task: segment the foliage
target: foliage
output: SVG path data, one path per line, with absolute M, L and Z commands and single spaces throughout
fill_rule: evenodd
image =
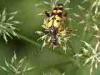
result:
M 24 75 L 26 71 L 27 72 L 31 70 L 35 68 L 33 67 L 28 67 L 31 66 L 27 63 L 25 61 L 26 58 L 23 58 L 18 61 L 15 51 L 13 56 L 14 57 L 12 57 L 10 62 L 7 61 L 7 59 L 5 59 L 5 66 L 0 66 L 1 69 L 11 75 L 11 74 L 14 75 Z
M 14 18 L 17 13 L 17 11 L 9 13 L 9 15 L 6 11 L 6 9 L 4 9 L 2 13 L 0 15 L 0 34 L 3 38 L 5 41 L 6 43 L 8 41 L 7 37 L 12 38 L 14 38 L 11 36 L 17 36 L 16 31 L 15 33 L 16 27 L 14 26 L 20 23 L 21 22 L 14 20 Z
M 87 9 L 80 5 L 78 5 L 78 7 L 80 10 L 80 12 L 84 14 L 84 17 L 83 15 L 81 20 L 81 16 L 82 15 L 75 14 L 73 15 L 80 19 L 79 25 L 83 25 L 82 24 L 84 25 L 83 36 L 82 34 L 82 39 L 79 39 L 83 42 L 82 43 L 86 44 L 84 45 L 86 46 L 82 45 L 80 50 L 79 51 L 80 53 L 78 54 L 77 52 L 75 56 L 80 58 L 82 58 L 80 59 L 84 61 L 84 65 L 88 64 L 86 65 L 90 66 L 90 75 L 92 75 L 94 67 L 95 65 L 96 70 L 100 62 L 100 58 L 99 60 L 100 56 L 100 50 L 99 52 L 100 46 L 99 48 L 100 44 L 100 40 L 99 40 L 100 38 L 93 37 L 96 36 L 100 36 L 100 30 L 99 26 L 100 22 L 97 20 L 100 18 L 99 15 L 100 11 L 99 13 L 100 1 L 100 0 L 94 0 L 93 2 L 92 0 L 90 7 Z M 92 32 L 90 33 L 88 34 L 91 34 L 92 33 L 91 38 L 95 41 L 90 41 L 92 42 L 88 41 L 91 43 L 87 43 L 87 41 L 85 41 L 86 35 L 87 37 L 88 32 Z M 83 4 L 89 2 L 89 0 L 84 0 L 83 3 Z M 92 46 L 93 45 L 95 46 Z
M 60 44 L 61 49 L 59 48 L 53 51 L 51 56 L 53 56 L 53 52 L 62 56 L 67 59 L 65 59 L 62 61 L 57 62 L 56 64 L 50 65 L 50 63 L 46 63 L 47 67 L 42 67 L 43 70 L 39 70 L 39 72 L 42 71 L 42 74 L 45 75 L 52 75 L 53 73 L 48 74 L 44 73 L 43 72 L 44 69 L 47 69 L 51 67 L 55 67 L 59 68 L 59 70 L 61 69 L 61 73 L 57 75 L 68 75 L 65 69 L 60 68 L 58 67 L 60 66 L 65 67 L 66 65 L 66 64 L 70 63 L 70 59 L 72 61 L 71 65 L 73 65 L 73 62 L 77 67 L 78 65 L 78 69 L 84 69 L 84 65 L 87 69 L 89 66 L 89 71 L 90 75 L 94 75 L 92 74 L 96 71 L 93 69 L 99 69 L 100 59 L 100 20 L 99 22 L 100 16 L 100 0 L 87 0 L 79 1 L 79 3 L 77 2 L 74 6 L 74 0 L 64 0 L 64 3 L 65 7 L 64 12 L 68 11 L 68 14 L 66 22 L 64 22 L 65 28 L 71 28 L 73 33 L 69 34 L 65 32 L 67 31 L 57 34 L 58 40 L 59 46 Z M 21 38 L 19 39 L 22 39 L 31 43 L 33 47 L 34 44 L 39 48 L 35 50 L 39 50 L 41 46 L 42 45 L 42 48 L 48 50 L 49 50 L 49 47 L 44 48 L 46 47 L 45 46 L 49 44 L 48 41 L 50 41 L 50 37 L 49 34 L 45 34 L 44 32 L 40 30 L 39 30 L 35 32 L 39 35 L 39 39 L 37 40 L 42 40 L 43 42 L 42 44 L 40 42 L 35 42 L 35 41 L 28 38 L 27 37 L 20 34 L 16 33 L 16 25 L 21 23 L 18 21 L 14 20 L 14 18 L 17 13 L 17 11 L 15 12 L 11 12 L 9 15 L 6 11 L 6 9 L 4 9 L 2 13 L 0 15 L 0 35 L 6 42 L 8 41 L 8 37 L 10 38 L 14 38 L 11 36 L 16 36 Z M 21 58 L 18 62 L 17 57 L 15 52 L 14 55 L 11 60 L 11 61 L 8 62 L 6 58 L 5 61 L 5 66 L 0 66 L 0 68 L 4 71 L 8 73 L 13 72 L 11 73 L 15 75 L 20 74 L 24 75 L 25 73 L 26 72 L 31 70 L 35 68 L 33 67 L 29 67 L 29 65 L 25 62 L 25 58 Z M 37 10 L 40 5 L 42 9 L 42 5 L 49 6 L 49 7 L 47 10 L 54 7 L 56 3 L 62 2 L 62 0 L 54 0 L 46 1 L 43 0 L 42 2 L 35 4 Z M 44 18 L 44 9 L 43 12 L 38 14 L 38 15 L 42 15 Z M 49 58 L 45 56 L 44 60 Z M 65 53 L 62 52 L 62 48 L 65 52 Z M 66 60 L 68 61 L 68 63 L 66 62 L 64 61 Z M 63 61 L 65 62 L 64 63 L 62 63 Z M 40 67 L 36 69 L 38 69 L 41 67 L 39 66 Z M 41 61 L 43 60 L 41 59 L 40 59 Z M 79 65 L 82 64 L 82 66 Z M 70 41 L 70 45 L 69 43 Z M 76 37 L 73 37 L 74 36 Z M 69 57 L 71 58 L 68 58 Z M 73 66 L 72 67 L 73 69 Z

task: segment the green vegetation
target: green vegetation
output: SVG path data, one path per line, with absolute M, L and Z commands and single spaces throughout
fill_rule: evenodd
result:
M 100 71 L 99 73 L 100 65 L 99 67 L 100 61 L 100 20 L 99 22 L 100 16 L 100 0 L 49 0 L 0 0 L 0 74 L 5 75 L 99 75 Z M 50 9 L 55 6 L 56 3 L 64 3 L 65 7 L 63 12 L 67 13 L 67 18 L 65 22 L 64 21 L 64 26 L 69 28 L 72 30 L 69 35 L 67 35 L 63 36 L 63 33 L 59 34 L 59 36 L 58 40 L 61 46 L 57 48 L 53 49 L 45 45 L 47 41 L 46 39 L 50 37 L 49 36 L 42 33 L 42 27 L 44 19 L 45 18 L 44 11 L 48 11 Z M 40 40 L 37 39 L 42 39 Z

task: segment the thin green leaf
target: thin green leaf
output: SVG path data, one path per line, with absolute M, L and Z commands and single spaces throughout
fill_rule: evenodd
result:
M 94 50 L 92 46 L 91 45 L 84 41 L 82 41 L 89 49 Z
M 91 11 L 96 5 L 97 3 L 98 2 L 94 1 L 91 7 Z
M 2 13 L 2 17 L 1 21 L 4 22 L 6 19 L 6 10 L 4 9 Z
M 39 35 L 43 35 L 44 33 L 41 31 L 37 31 L 35 32 Z
M 1 66 L 0 67 L 1 69 L 7 72 L 9 72 L 5 67 Z
M 80 5 L 78 5 L 78 8 L 81 10 L 85 10 L 85 8 Z
M 20 24 L 22 22 L 18 21 L 11 21 L 16 24 Z
M 36 67 L 30 67 L 25 70 L 28 71 L 35 69 L 34 68 Z
M 9 69 L 9 64 L 5 58 L 5 64 Z
M 96 61 L 95 66 L 96 70 L 98 67 L 98 63 Z
M 8 42 L 5 32 L 3 35 L 3 39 L 5 40 L 6 44 Z
M 17 57 L 15 52 L 14 50 L 14 55 L 13 57 L 16 61 Z
M 74 16 L 78 18 L 79 16 L 80 18 L 80 15 L 76 13 L 73 13 Z
M 13 20 L 15 16 L 10 16 L 8 19 L 8 21 Z
M 50 3 L 46 1 L 43 1 L 44 4 L 49 5 L 50 5 Z
M 13 12 L 11 12 L 10 15 L 15 15 L 19 12 L 17 11 Z
M 89 63 L 92 59 L 92 57 L 88 58 L 87 58 L 84 64 L 85 65 Z
M 19 64 L 23 63 L 25 60 L 25 58 L 22 58 L 19 62 Z
M 5 32 L 5 33 L 8 37 L 13 38 L 8 32 Z
M 16 73 L 17 72 L 17 68 L 11 64 L 9 64 L 9 66 L 12 70 L 13 71 Z

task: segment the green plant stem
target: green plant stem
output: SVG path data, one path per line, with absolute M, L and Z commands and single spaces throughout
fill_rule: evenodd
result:
M 41 47 L 41 45 L 34 41 L 35 40 L 30 39 L 27 37 L 18 33 L 17 34 L 18 38 L 22 39 L 32 44 L 33 45 L 35 45 Z

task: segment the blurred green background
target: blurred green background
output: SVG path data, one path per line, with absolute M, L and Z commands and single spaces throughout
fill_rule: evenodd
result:
M 71 52 L 69 51 L 70 54 L 63 54 L 63 52 L 57 52 L 53 51 L 48 48 L 45 48 L 42 52 L 39 47 L 35 45 L 33 45 L 26 41 L 21 39 L 15 38 L 13 40 L 9 39 L 8 43 L 5 43 L 4 40 L 3 41 L 1 37 L 0 40 L 0 65 L 4 65 L 4 62 L 5 58 L 9 61 L 13 55 L 14 50 L 15 51 L 17 55 L 18 59 L 25 57 L 27 57 L 26 63 L 27 62 L 32 66 L 37 68 L 35 69 L 30 71 L 25 74 L 26 75 L 43 75 L 44 72 L 46 75 L 50 75 L 49 73 L 51 72 L 52 75 L 60 75 L 65 72 L 65 75 L 89 75 L 89 69 L 84 67 L 82 68 L 79 67 L 77 61 L 76 63 L 72 61 L 71 62 L 70 56 Z M 36 40 L 39 36 L 36 34 L 35 33 L 36 30 L 40 30 L 43 22 L 43 17 L 36 14 L 43 12 L 43 10 L 47 10 L 50 8 L 46 5 L 42 5 L 38 7 L 35 7 L 35 4 L 40 3 L 44 0 L 0 0 L 0 13 L 2 12 L 5 7 L 7 10 L 7 12 L 12 12 L 17 10 L 18 12 L 18 14 L 16 16 L 16 20 L 20 21 L 21 23 L 21 24 L 17 26 L 17 27 L 22 35 L 26 36 L 31 39 Z M 71 15 L 72 12 L 76 12 L 80 13 L 81 12 L 77 11 L 77 5 L 81 3 L 82 0 L 71 0 L 71 4 L 68 6 L 70 7 L 74 9 L 75 10 L 68 11 L 67 13 Z M 80 30 L 79 32 L 76 32 L 81 35 L 82 27 L 81 27 L 77 25 L 77 20 L 79 19 L 76 19 L 75 22 L 71 23 L 70 26 L 70 27 L 74 29 L 76 28 Z M 77 47 L 81 46 L 80 45 L 80 42 L 76 42 L 79 40 L 80 36 L 76 37 L 78 38 L 72 39 L 74 43 L 73 47 L 77 52 Z M 8 75 L 7 73 L 1 70 L 0 71 L 0 75 Z M 100 75 L 100 73 L 98 69 L 97 72 L 94 73 L 94 75 Z M 86 38 L 86 40 L 90 40 L 88 39 Z M 63 49 L 59 49 L 57 50 L 61 50 Z M 62 2 L 64 1 L 62 0 L 61 0 Z M 92 35 L 88 36 L 91 37 L 91 36 Z M 73 53 L 75 52 L 74 50 Z

